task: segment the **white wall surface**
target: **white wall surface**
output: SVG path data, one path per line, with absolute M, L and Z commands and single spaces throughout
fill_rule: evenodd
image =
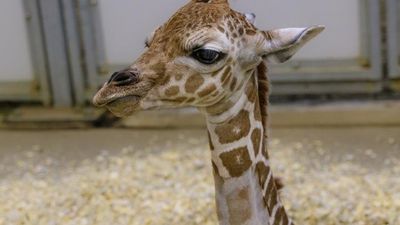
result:
M 31 63 L 25 21 L 25 17 L 23 9 L 22 0 L 0 0 L 0 81 L 21 81 L 32 80 L 33 76 L 32 64 Z
M 398 39 L 397 39 L 399 46 L 398 48 L 399 62 L 400 65 L 400 17 L 398 14 L 398 21 L 397 19 L 398 27 Z M 399 0 L 398 5 L 397 9 L 399 13 L 400 11 L 400 1 Z
M 322 24 L 327 26 L 326 31 L 319 37 L 303 49 L 296 57 L 298 59 L 331 59 L 354 58 L 359 55 L 360 20 L 359 11 L 359 0 L 336 0 L 332 1 L 310 0 L 231 0 L 231 6 L 235 9 L 242 12 L 254 12 L 257 16 L 256 26 L 260 28 L 267 29 L 283 27 L 300 27 L 318 24 Z M 164 22 L 181 6 L 188 2 L 188 0 L 149 0 L 145 1 L 139 0 L 99 0 L 103 26 L 106 54 L 109 64 L 129 64 L 141 53 L 144 47 L 144 41 L 147 35 Z
M 320 24 L 326 26 L 326 30 L 318 37 L 305 46 L 303 50 L 298 53 L 295 58 L 310 59 L 325 59 L 356 58 L 360 52 L 360 46 L 359 42 L 360 36 L 360 23 L 359 0 L 281 0 L 231 0 L 231 6 L 239 11 L 255 13 L 257 17 L 256 22 L 257 27 L 261 29 L 270 29 L 284 27 L 301 27 Z
M 141 0 L 99 0 L 100 6 L 101 22 L 103 25 L 104 38 L 107 60 L 112 64 L 129 64 L 143 51 L 146 37 L 155 29 L 166 21 L 175 11 L 189 1 L 187 0 L 149 0 L 145 1 Z

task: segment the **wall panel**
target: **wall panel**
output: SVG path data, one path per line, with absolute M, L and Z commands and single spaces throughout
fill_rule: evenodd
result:
M 22 0 L 0 0 L 0 29 L 1 33 L 0 38 L 0 82 L 30 81 L 33 80 L 33 72 L 28 43 L 28 36 L 26 28 L 24 8 L 23 7 Z
M 355 91 L 359 93 L 366 86 L 375 87 L 364 89 L 368 93 L 381 91 L 380 81 L 383 79 L 382 68 L 380 17 L 380 8 L 379 1 L 373 0 L 339 0 L 331 1 L 309 0 L 294 1 L 284 0 L 250 0 L 246 1 L 238 0 L 230 0 L 231 6 L 239 12 L 252 12 L 257 15 L 256 26 L 263 29 L 269 29 L 285 27 L 302 27 L 319 24 L 325 25 L 326 29 L 322 34 L 303 48 L 290 62 L 280 65 L 273 65 L 271 71 L 271 79 L 275 84 L 275 93 L 288 93 L 292 91 L 280 89 L 279 84 L 284 88 L 299 83 L 301 88 L 293 89 L 293 94 L 317 93 L 313 88 L 302 88 L 306 87 L 315 87 L 317 82 L 323 87 L 325 82 L 342 82 L 354 87 L 354 82 L 365 82 Z M 104 54 L 103 61 L 98 61 L 99 74 L 103 76 L 97 82 L 102 83 L 113 70 L 122 68 L 133 62 L 144 50 L 144 40 L 156 27 L 166 21 L 179 7 L 188 2 L 187 0 L 166 1 L 162 0 L 154 0 L 143 2 L 128 0 L 98 0 L 93 9 L 92 15 L 98 15 L 92 19 L 101 28 L 95 29 L 95 36 L 102 36 L 104 45 L 103 52 L 97 55 Z M 320 93 L 328 93 L 343 92 L 329 85 L 329 88 L 318 88 L 318 90 L 326 90 Z M 364 85 L 372 82 L 376 83 L 372 85 Z M 350 90 L 349 87 L 342 90 Z M 314 85 L 304 85 L 310 83 Z

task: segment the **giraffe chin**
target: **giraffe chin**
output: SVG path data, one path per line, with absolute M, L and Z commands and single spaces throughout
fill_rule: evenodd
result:
M 112 112 L 115 116 L 120 117 L 124 117 L 128 116 L 132 114 L 139 109 L 139 104 L 140 98 L 137 96 L 126 96 L 114 100 L 106 105 L 107 109 Z

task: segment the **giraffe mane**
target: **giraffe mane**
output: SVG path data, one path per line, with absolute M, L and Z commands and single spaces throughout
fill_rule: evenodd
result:
M 264 61 L 257 66 L 257 75 L 258 89 L 258 93 L 259 103 L 262 120 L 263 127 L 264 131 L 264 142 L 265 142 L 268 137 L 267 127 L 268 123 L 268 116 L 269 94 L 269 90 L 270 92 L 269 84 L 269 80 L 267 75 L 268 69 Z M 267 147 L 264 143 L 263 147 L 266 148 Z

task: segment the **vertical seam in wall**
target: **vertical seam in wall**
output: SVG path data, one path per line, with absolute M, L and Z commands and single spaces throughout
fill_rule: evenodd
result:
M 43 52 L 45 69 L 46 73 L 46 77 L 48 86 L 49 100 L 49 105 L 54 104 L 54 100 L 53 89 L 51 83 L 52 83 L 52 79 L 50 75 L 50 70 L 49 65 L 47 48 L 46 41 L 45 32 L 44 28 L 43 19 L 42 4 L 40 0 L 35 0 L 37 4 L 36 3 L 38 14 L 39 29 L 41 34 L 41 41 L 43 45 Z
M 63 47 L 64 47 L 64 51 L 66 55 L 67 65 L 67 79 L 69 83 L 68 84 L 69 87 L 71 100 L 73 105 L 76 103 L 74 91 L 72 90 L 75 90 L 73 86 L 72 68 L 72 65 L 70 57 L 70 53 L 68 50 L 68 39 L 66 27 L 66 21 L 63 3 L 62 0 L 57 0 L 60 13 L 60 18 L 64 40 Z

